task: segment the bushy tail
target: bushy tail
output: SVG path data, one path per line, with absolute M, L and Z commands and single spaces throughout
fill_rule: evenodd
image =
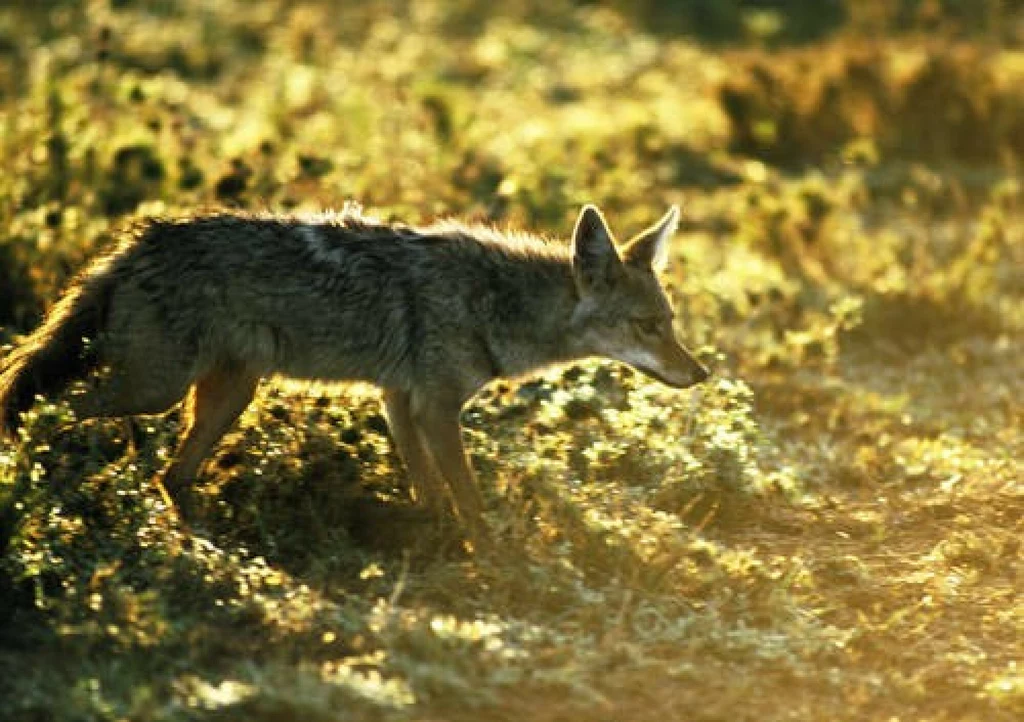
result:
M 96 354 L 90 352 L 86 339 L 95 338 L 104 324 L 115 279 L 110 273 L 101 271 L 89 274 L 69 291 L 63 297 L 49 312 L 43 324 L 0 365 L 0 436 L 14 437 L 20 422 L 20 414 L 30 408 L 36 395 L 49 395 L 60 391 L 73 380 L 85 377 L 97 364 Z

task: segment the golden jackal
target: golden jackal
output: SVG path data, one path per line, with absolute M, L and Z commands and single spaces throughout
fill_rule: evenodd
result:
M 618 249 L 600 211 L 588 204 L 579 214 L 569 248 L 533 237 L 447 222 L 419 228 L 375 222 L 349 206 L 341 214 L 321 217 L 269 216 L 222 213 L 173 220 L 149 219 L 114 252 L 91 265 L 49 313 L 43 325 L 6 359 L 0 373 L 0 429 L 11 435 L 37 394 L 53 394 L 79 379 L 88 383 L 69 400 L 79 418 L 162 413 L 187 395 L 187 432 L 161 480 L 174 497 L 183 499 L 204 458 L 251 401 L 260 379 L 276 373 L 299 379 L 368 381 L 381 386 L 390 429 L 418 499 L 439 511 L 449 491 L 456 512 L 473 535 L 483 534 L 482 500 L 463 449 L 458 416 L 466 400 L 491 379 L 521 375 L 546 365 L 595 355 L 621 361 L 673 387 L 687 387 L 705 380 L 709 372 L 675 339 L 671 307 L 655 273 L 664 264 L 679 215 L 674 206 L 658 223 Z

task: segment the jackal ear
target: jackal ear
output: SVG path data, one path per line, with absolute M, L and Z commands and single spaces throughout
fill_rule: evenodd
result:
M 626 262 L 632 266 L 644 269 L 650 268 L 656 271 L 662 271 L 667 263 L 669 242 L 677 228 L 679 220 L 679 210 L 677 206 L 673 205 L 657 224 L 639 234 L 627 244 L 624 250 L 623 257 Z
M 599 210 L 593 204 L 587 204 L 582 209 L 577 219 L 572 238 L 573 268 L 576 283 L 581 293 L 605 289 L 614 283 L 621 270 L 622 262 L 615 246 L 612 234 Z

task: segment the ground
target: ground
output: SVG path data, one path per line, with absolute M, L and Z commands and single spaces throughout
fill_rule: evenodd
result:
M 898 23 L 871 2 L 820 17 L 798 2 L 790 15 L 723 1 L 712 22 L 683 3 L 510 3 L 498 15 L 484 3 L 419 1 L 397 3 L 157 2 L 24 3 L 0 11 L 0 342 L 18 343 L 75 272 L 141 215 L 183 213 L 205 205 L 314 210 L 356 199 L 376 214 L 416 223 L 447 215 L 533 230 L 564 243 L 581 203 L 597 202 L 623 235 L 641 229 L 677 202 L 685 212 L 667 277 L 680 318 L 678 333 L 714 371 L 701 388 L 675 392 L 613 363 L 589 362 L 485 389 L 462 417 L 497 545 L 476 554 L 413 508 L 372 387 L 310 387 L 270 380 L 202 475 L 197 521 L 182 526 L 150 481 L 173 447 L 180 415 L 76 424 L 60 398 L 37 403 L 17 441 L 0 443 L 0 717 L 12 720 L 1018 720 L 1024 713 L 1022 565 L 1024 422 L 1024 198 L 1019 173 L 1024 133 L 1018 3 L 986 3 L 988 24 L 967 23 L 958 3 L 920 4 Z

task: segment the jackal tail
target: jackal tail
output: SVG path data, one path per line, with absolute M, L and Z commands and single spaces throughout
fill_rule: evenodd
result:
M 47 395 L 61 391 L 73 380 L 85 377 L 98 363 L 97 355 L 91 352 L 87 340 L 96 337 L 103 325 L 114 285 L 114 278 L 99 267 L 96 272 L 87 275 L 49 311 L 43 324 L 0 364 L 0 437 L 14 438 L 20 423 L 20 414 L 30 408 L 36 395 Z

